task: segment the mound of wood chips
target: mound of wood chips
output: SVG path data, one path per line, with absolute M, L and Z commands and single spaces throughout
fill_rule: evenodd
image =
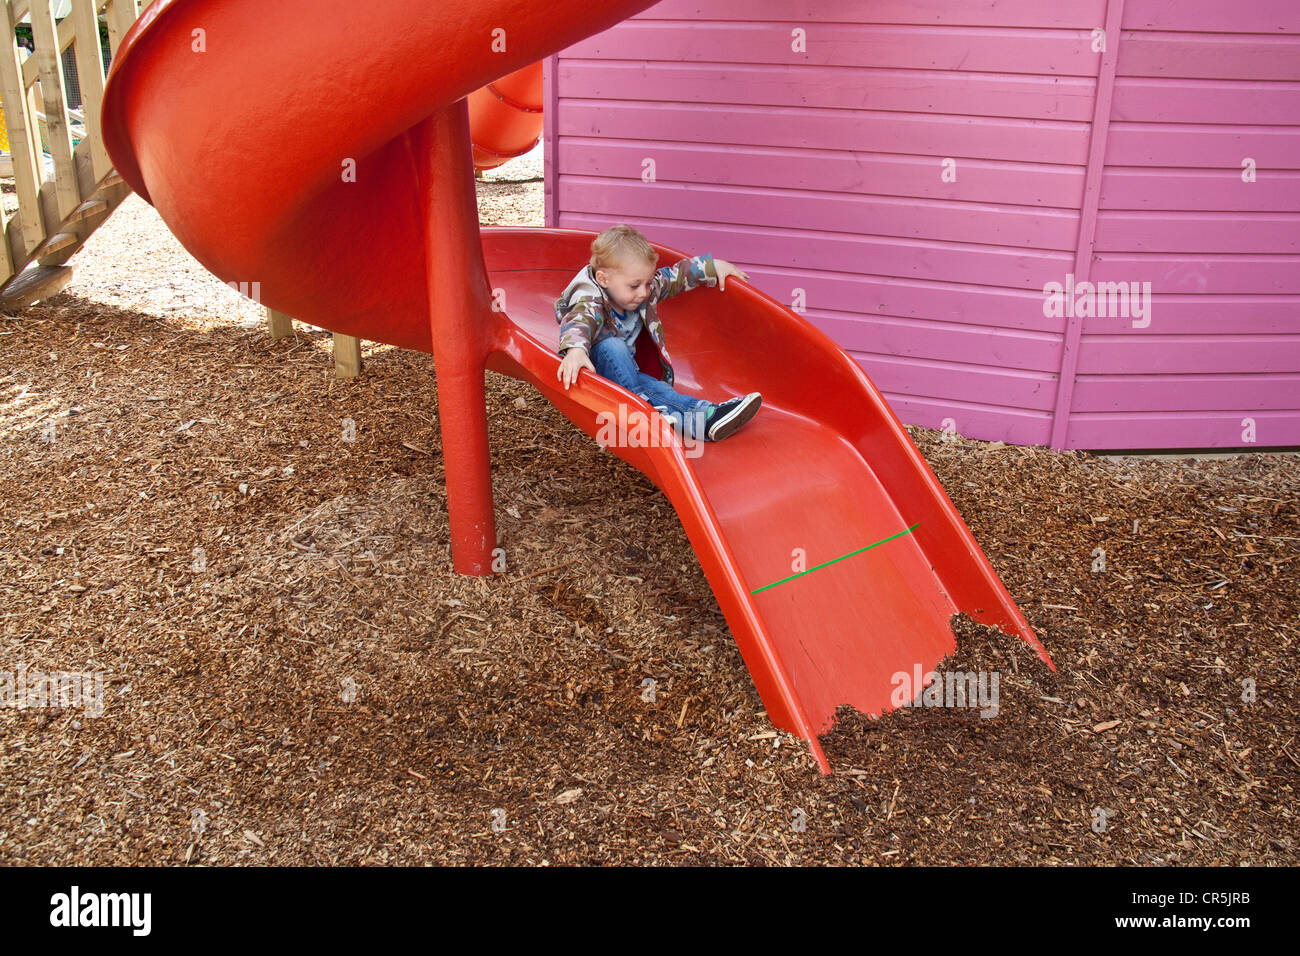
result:
M 102 717 L 79 707 L 0 709 L 0 861 L 6 864 L 629 863 L 1049 863 L 1296 864 L 1296 561 L 1300 551 L 1300 457 L 1266 454 L 1207 460 L 1119 460 L 968 441 L 917 428 L 914 437 L 1054 658 L 1053 674 L 1021 643 L 964 620 L 948 669 L 998 673 L 997 716 L 966 708 L 908 708 L 874 721 L 849 712 L 824 742 L 837 774 L 822 779 L 800 740 L 773 730 L 677 518 L 650 481 L 594 445 L 525 384 L 492 375 L 488 397 L 498 513 L 508 569 L 488 580 L 451 572 L 433 364 L 430 356 L 367 344 L 360 379 L 335 381 L 327 336 L 297 324 L 295 338 L 274 343 L 258 326 L 259 309 L 212 278 L 180 248 L 150 208 L 133 196 L 76 257 L 77 279 L 64 295 L 0 322 L 3 482 L 0 492 L 0 672 L 99 672 L 105 680 Z M 540 224 L 537 157 L 522 175 L 505 166 L 479 185 L 486 222 Z

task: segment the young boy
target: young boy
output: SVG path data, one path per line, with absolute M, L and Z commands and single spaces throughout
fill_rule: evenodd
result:
M 717 404 L 677 392 L 672 388 L 673 372 L 656 306 L 661 301 L 703 284 L 724 289 L 727 276 L 749 277 L 729 263 L 703 254 L 657 270 L 658 254 L 639 231 L 622 223 L 603 232 L 593 241 L 591 263 L 574 277 L 555 304 L 556 319 L 560 324 L 559 354 L 564 355 L 557 376 L 567 390 L 585 367 L 647 400 L 686 437 L 715 441 L 728 437 L 754 417 L 761 404 L 761 395 L 755 392 Z M 635 358 L 637 339 L 643 331 L 647 331 L 658 353 L 663 371 L 662 380 L 639 370 Z

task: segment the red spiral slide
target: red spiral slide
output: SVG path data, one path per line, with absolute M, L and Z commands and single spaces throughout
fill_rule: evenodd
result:
M 528 152 L 539 142 L 543 127 L 542 109 L 543 65 L 538 61 L 469 94 L 468 104 L 474 164 L 478 170 L 491 169 Z
M 589 436 L 619 406 L 655 414 L 640 398 L 586 371 L 568 393 L 557 385 L 553 300 L 588 256 L 592 234 L 570 230 L 478 228 L 466 96 L 652 5 L 653 0 L 439 0 L 158 0 L 143 13 L 114 60 L 102 111 L 106 145 L 120 174 L 153 205 L 186 248 L 221 280 L 259 282 L 264 304 L 332 331 L 433 353 L 436 368 L 454 565 L 463 574 L 488 574 L 496 545 L 485 411 L 485 367 L 528 381 Z M 839 704 L 876 716 L 889 709 L 898 674 L 926 673 L 956 646 L 948 621 L 959 610 L 1025 640 L 1052 664 L 921 455 L 868 377 L 829 338 L 772 298 L 733 278 L 724 293 L 704 288 L 665 303 L 679 389 L 712 395 L 762 391 L 764 411 L 740 433 L 694 457 L 680 444 L 610 449 L 651 478 L 675 506 L 774 724 L 807 739 L 823 773 L 830 769 L 817 737 L 832 727 Z M 660 246 L 664 264 L 684 253 Z

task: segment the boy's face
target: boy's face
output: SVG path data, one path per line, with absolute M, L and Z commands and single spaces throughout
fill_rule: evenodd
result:
M 607 269 L 596 270 L 596 279 L 608 293 L 611 299 L 620 310 L 629 311 L 638 309 L 645 301 L 649 293 L 650 283 L 656 270 L 654 263 L 625 261 L 618 266 Z

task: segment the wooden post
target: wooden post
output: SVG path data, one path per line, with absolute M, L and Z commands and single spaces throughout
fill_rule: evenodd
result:
M 273 340 L 278 340 L 293 335 L 292 318 L 284 313 L 268 308 L 266 309 L 268 329 Z
M 31 108 L 23 76 L 23 68 L 14 36 L 15 21 L 8 2 L 0 2 L 0 51 L 0 95 L 3 99 L 19 204 L 18 218 L 22 227 L 14 265 L 43 242 L 47 234 L 41 211 L 39 192 L 43 177 L 37 120 Z
M 108 27 L 110 42 L 110 51 L 115 58 L 121 41 L 134 23 L 138 16 L 137 0 L 109 0 L 105 13 Z
M 32 31 L 34 40 L 50 151 L 55 167 L 54 181 L 58 220 L 62 221 L 70 217 L 82 201 L 73 156 L 73 147 L 64 91 L 64 77 L 58 39 L 58 31 L 51 0 L 32 0 L 30 10 Z
M 113 167 L 104 148 L 99 121 L 104 91 L 104 65 L 96 9 L 99 4 L 98 0 L 73 0 L 72 16 L 75 26 L 74 46 L 78 78 L 82 96 L 82 107 L 86 117 L 85 127 L 92 163 L 92 174 L 95 182 L 101 181 Z
M 19 209 L 16 217 L 4 217 L 0 237 L 0 296 L 6 308 L 21 307 L 53 294 L 67 284 L 72 270 L 63 267 L 99 224 L 129 194 L 121 178 L 112 170 L 99 126 L 104 80 L 97 11 L 106 0 L 74 0 L 69 15 L 55 22 L 55 0 L 0 0 L 0 92 L 6 116 Z M 72 140 L 72 121 L 64 91 L 63 50 L 74 47 L 83 96 L 85 136 L 74 150 Z M 119 42 L 138 10 L 135 0 L 107 0 L 107 12 Z M 24 60 L 14 38 L 14 26 L 30 15 L 36 51 Z M 49 148 L 53 175 L 46 172 L 42 138 Z
M 348 379 L 357 377 L 360 373 L 361 367 L 361 339 L 338 333 L 333 333 L 333 351 L 337 379 Z

